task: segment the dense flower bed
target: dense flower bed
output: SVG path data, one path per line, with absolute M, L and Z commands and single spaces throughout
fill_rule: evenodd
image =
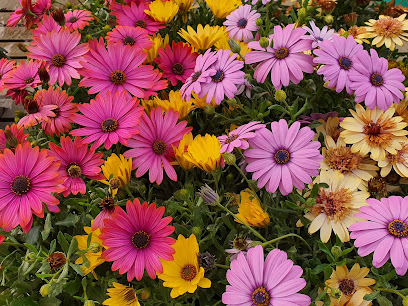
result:
M 24 25 L 34 38 L 27 46 L 20 46 L 27 54 L 27 61 L 15 62 L 4 57 L 0 61 L 0 90 L 26 110 L 16 113 L 16 122 L 0 131 L 0 304 L 13 306 L 50 305 L 245 305 L 249 306 L 330 305 L 408 305 L 408 200 L 406 196 L 408 171 L 408 99 L 405 95 L 408 69 L 403 47 L 408 40 L 408 9 L 391 1 L 348 0 L 260 1 L 222 0 L 86 0 L 75 6 L 48 0 L 20 0 L 21 7 L 11 14 L 6 26 Z

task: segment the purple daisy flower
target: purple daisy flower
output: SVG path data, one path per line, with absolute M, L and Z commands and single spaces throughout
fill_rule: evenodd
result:
M 274 34 L 269 36 L 269 43 L 273 43 L 273 47 L 269 46 L 266 49 L 261 47 L 259 41 L 253 41 L 248 43 L 248 47 L 255 50 L 246 54 L 245 59 L 245 64 L 251 64 L 261 62 L 257 67 L 253 77 L 260 83 L 264 83 L 267 76 L 271 71 L 271 80 L 276 89 L 280 89 L 284 86 L 288 86 L 290 81 L 297 84 L 303 79 L 303 72 L 311 73 L 314 72 L 313 62 L 313 58 L 309 55 L 302 53 L 312 49 L 312 41 L 301 37 L 307 32 L 300 28 L 293 29 L 295 25 L 291 24 L 284 29 L 279 26 L 274 26 Z
M 224 135 L 217 137 L 221 144 L 221 148 L 220 153 L 226 153 L 224 152 L 231 153 L 234 148 L 239 148 L 245 150 L 249 148 L 249 144 L 248 144 L 247 140 L 256 136 L 255 131 L 267 126 L 264 124 L 260 124 L 260 121 L 254 121 L 256 122 L 251 122 L 247 124 L 243 125 L 232 131 L 228 135 Z
M 205 95 L 207 104 L 210 104 L 213 98 L 218 106 L 223 101 L 224 95 L 231 99 L 234 97 L 238 90 L 237 86 L 243 84 L 245 80 L 245 73 L 241 70 L 244 66 L 243 61 L 235 60 L 239 54 L 231 54 L 231 50 L 218 50 L 216 56 L 216 62 L 209 68 L 215 69 L 215 73 L 209 78 L 208 78 L 206 83 L 202 85 L 202 89 L 198 96 L 201 100 Z
M 350 74 L 355 70 L 355 57 L 363 51 L 363 46 L 356 43 L 354 39 L 351 35 L 346 39 L 345 37 L 334 35 L 333 38 L 333 42 L 326 41 L 320 44 L 320 49 L 314 50 L 314 54 L 318 57 L 314 58 L 314 63 L 323 64 L 323 66 L 318 69 L 317 73 L 324 76 L 324 81 L 329 81 L 328 87 L 332 88 L 336 87 L 336 92 L 341 92 L 345 87 L 348 94 L 352 94 L 354 92 L 350 87 L 352 83 L 349 78 Z
M 319 151 L 320 143 L 312 140 L 315 134 L 309 127 L 300 128 L 300 122 L 295 122 L 289 129 L 287 123 L 283 118 L 278 122 L 272 122 L 271 125 L 272 132 L 267 128 L 256 131 L 256 136 L 248 141 L 252 148 L 243 152 L 249 165 L 245 168 L 249 172 L 254 172 L 253 176 L 253 180 L 258 180 L 258 188 L 265 187 L 267 191 L 273 193 L 279 188 L 280 192 L 284 195 L 291 193 L 293 189 L 293 185 L 300 190 L 304 190 L 304 183 L 308 184 L 312 183 L 312 176 L 316 176 L 319 174 L 320 162 L 324 159 Z
M 308 116 L 303 115 L 299 117 L 303 120 L 299 120 L 300 123 L 305 124 L 311 124 L 312 122 L 320 120 L 320 119 L 326 122 L 328 119 L 329 118 L 334 118 L 338 116 L 338 113 L 334 111 L 333 112 L 325 113 L 326 114 L 320 113 L 312 113 Z
M 311 35 L 307 35 L 303 36 L 303 39 L 307 39 L 312 40 L 312 48 L 316 48 L 320 46 L 322 42 L 327 41 L 332 41 L 332 37 L 335 30 L 333 29 L 328 30 L 328 26 L 324 26 L 321 30 L 317 27 L 313 21 L 310 21 L 310 27 L 305 26 L 301 27 Z
M 256 20 L 262 16 L 255 10 L 251 10 L 251 5 L 246 5 L 240 6 L 234 11 L 226 17 L 227 20 L 223 24 L 227 26 L 226 31 L 228 32 L 228 36 L 233 39 L 246 42 L 253 39 L 252 31 L 256 31 L 260 28 L 256 24 Z
M 388 198 L 383 198 L 379 201 L 371 198 L 366 201 L 370 205 L 359 208 L 362 211 L 354 216 L 368 220 L 353 224 L 348 228 L 351 231 L 350 238 L 355 239 L 354 246 L 358 248 L 358 254 L 362 257 L 374 252 L 373 261 L 373 265 L 378 268 L 381 267 L 391 258 L 391 263 L 395 268 L 398 275 L 406 275 L 408 264 L 408 197 L 403 198 L 399 196 L 392 196 Z
M 249 250 L 246 257 L 242 252 L 238 254 L 237 259 L 231 262 L 230 268 L 227 272 L 227 279 L 230 285 L 227 285 L 226 290 L 222 297 L 222 302 L 229 306 L 239 305 L 244 306 L 263 305 L 267 306 L 272 305 L 293 305 L 306 306 L 311 304 L 311 298 L 298 292 L 306 286 L 306 281 L 302 278 L 303 270 L 300 266 L 294 265 L 292 260 L 288 259 L 286 253 L 276 248 L 270 252 L 265 260 L 262 246 L 259 245 Z
M 391 106 L 393 102 L 398 103 L 405 97 L 401 91 L 406 91 L 403 82 L 405 78 L 400 69 L 396 68 L 388 70 L 388 61 L 384 58 L 380 58 L 374 49 L 370 49 L 371 57 L 366 50 L 357 54 L 354 66 L 355 70 L 351 72 L 349 77 L 352 82 L 350 86 L 352 90 L 355 90 L 355 102 L 359 103 L 364 101 L 366 106 L 370 109 L 378 108 L 385 111 Z

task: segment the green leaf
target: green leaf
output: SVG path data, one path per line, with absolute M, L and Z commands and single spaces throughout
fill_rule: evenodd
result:
M 53 239 L 50 244 L 50 248 L 49 253 L 52 254 L 56 249 L 56 239 Z
M 303 208 L 290 201 L 286 200 L 285 200 L 284 204 L 288 207 L 295 210 L 303 210 Z
M 43 241 L 47 239 L 50 233 L 52 227 L 51 220 L 51 215 L 52 214 L 48 213 L 46 218 L 44 226 L 44 230 L 41 232 L 42 238 Z
M 279 112 L 289 114 L 289 113 L 285 108 L 280 105 L 273 105 L 271 106 L 267 109 L 272 110 L 278 110 Z
M 37 250 L 35 246 L 28 243 L 24 243 L 24 247 L 25 245 L 28 249 L 37 254 L 38 251 Z
M 32 298 L 26 297 L 20 297 L 16 298 L 13 298 L 12 303 L 11 301 L 10 306 L 38 306 L 39 304 L 35 302 Z
M 70 214 L 63 220 L 59 221 L 55 223 L 56 225 L 67 226 L 67 227 L 74 226 L 79 220 L 79 216 L 71 214 Z
M 67 254 L 67 259 L 69 259 L 73 252 L 77 250 L 78 246 L 78 242 L 76 238 L 73 238 L 71 241 Z
M 59 244 L 64 252 L 64 253 L 68 253 L 67 252 L 69 248 L 69 244 L 66 238 L 65 237 L 62 232 L 59 232 L 57 237 L 58 239 Z
M 52 277 L 55 275 L 53 274 L 36 274 L 37 277 L 42 279 L 50 277 Z
M 346 265 L 346 263 L 347 259 L 343 259 L 342 261 L 336 263 L 336 266 L 342 266 Z
M 63 268 L 63 270 L 59 276 L 56 282 L 58 283 L 64 279 L 67 275 L 68 274 L 69 266 L 68 264 L 65 264 Z
M 42 306 L 59 306 L 61 304 L 61 300 L 60 300 L 55 297 L 46 297 L 41 299 L 39 305 Z
M 345 256 L 350 253 L 350 252 L 354 250 L 354 247 L 350 247 L 352 248 L 345 249 L 345 250 L 341 252 L 340 256 Z
M 87 238 L 87 247 L 88 249 L 91 243 L 92 237 L 92 232 L 90 232 Z
M 34 245 L 38 240 L 40 226 L 36 226 L 32 228 L 31 229 L 27 234 L 26 239 L 26 243 L 28 243 Z
M 84 275 L 83 270 L 82 272 L 81 266 L 76 264 L 70 263 L 69 262 L 70 267 L 78 274 L 82 276 Z
M 73 294 L 77 293 L 81 286 L 81 280 L 78 278 L 74 279 L 76 280 L 71 281 L 65 285 L 64 285 L 63 289 L 64 293 L 66 293 L 70 295 L 75 295 Z
M 365 295 L 364 298 L 364 300 L 369 301 L 371 301 L 378 297 L 380 295 L 380 291 L 374 291 L 373 293 Z
M 381 295 L 378 295 L 376 298 L 377 301 L 380 306 L 393 306 L 393 303 L 390 301 L 385 297 Z

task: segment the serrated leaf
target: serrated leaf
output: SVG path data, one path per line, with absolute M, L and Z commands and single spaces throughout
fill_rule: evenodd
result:
M 76 238 L 72 238 L 68 251 L 66 256 L 67 258 L 68 259 L 69 259 L 73 252 L 77 250 L 78 246 L 78 242 Z
M 50 233 L 52 227 L 51 220 L 51 215 L 52 214 L 48 213 L 46 218 L 44 226 L 44 230 L 41 233 L 42 236 L 42 240 L 46 240 L 48 237 Z
M 369 301 L 371 301 L 378 297 L 380 293 L 380 291 L 374 291 L 373 293 L 365 295 L 364 298 L 364 300 Z
M 63 234 L 62 232 L 59 232 L 57 237 L 58 241 L 59 244 L 64 252 L 64 253 L 68 253 L 67 252 L 69 248 L 69 244 L 67 240 Z
M 69 226 L 74 226 L 79 220 L 79 216 L 70 214 L 63 220 L 59 221 L 55 223 L 57 225 L 71 227 Z

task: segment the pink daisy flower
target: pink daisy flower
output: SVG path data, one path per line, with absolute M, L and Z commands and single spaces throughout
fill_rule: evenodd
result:
M 51 194 L 59 192 L 64 190 L 61 185 L 62 181 L 57 171 L 59 166 L 59 162 L 54 162 L 54 158 L 49 156 L 46 150 L 39 150 L 39 147 L 32 148 L 28 141 L 23 144 L 19 144 L 14 152 L 9 149 L 5 149 L 2 155 L 0 153 L 0 226 L 6 231 L 10 231 L 18 225 L 20 225 L 25 233 L 29 231 L 32 225 L 33 220 L 32 213 L 41 218 L 44 218 L 44 203 L 51 210 L 55 212 L 59 211 L 58 206 L 59 200 Z
M 84 29 L 88 24 L 89 26 L 89 21 L 93 20 L 93 17 L 91 12 L 86 10 L 76 10 L 72 11 L 68 11 L 65 15 L 65 27 L 66 27 L 71 31 Z
M 127 279 L 130 283 L 135 277 L 139 282 L 142 278 L 145 270 L 146 270 L 150 278 L 155 279 L 157 273 L 162 273 L 163 269 L 160 259 L 168 261 L 173 260 L 174 249 L 170 246 L 177 241 L 169 236 L 174 232 L 174 226 L 167 225 L 172 221 L 172 217 L 168 217 L 162 218 L 165 211 L 164 206 L 157 208 L 155 202 L 149 205 L 146 201 L 141 205 L 137 197 L 133 202 L 128 201 L 126 205 L 126 213 L 119 207 L 116 213 L 112 215 L 112 219 L 106 219 L 102 233 L 99 237 L 108 249 L 102 253 L 102 257 L 109 262 L 113 261 L 112 270 L 115 271 L 119 269 L 119 274 L 127 273 Z
M 260 124 L 260 121 L 255 121 L 241 126 L 236 129 L 231 131 L 228 135 L 224 135 L 217 137 L 221 144 L 221 148 L 220 153 L 231 153 L 234 148 L 239 148 L 245 150 L 249 148 L 249 143 L 248 145 L 247 139 L 253 138 L 256 136 L 255 131 L 266 127 L 266 124 Z
M 219 50 L 216 55 L 217 61 L 210 67 L 215 70 L 215 74 L 208 78 L 208 82 L 202 85 L 202 90 L 199 94 L 199 98 L 206 96 L 206 100 L 207 104 L 210 104 L 213 97 L 218 106 L 223 101 L 224 95 L 231 99 L 234 97 L 238 90 L 237 86 L 244 84 L 245 72 L 241 71 L 244 66 L 243 61 L 235 60 L 239 54 L 232 54 L 230 50 Z
M 81 175 L 93 180 L 99 180 L 104 179 L 100 166 L 103 164 L 104 160 L 102 158 L 104 153 L 96 153 L 92 150 L 88 150 L 88 145 L 81 141 L 80 137 L 75 137 L 73 142 L 70 137 L 60 137 L 61 148 L 51 142 L 49 144 L 50 149 L 49 154 L 55 157 L 56 160 L 62 162 L 58 170 L 58 171 L 63 179 L 63 185 L 67 188 L 63 193 L 64 197 L 68 196 L 71 193 L 75 195 L 78 193 L 85 194 L 86 190 L 86 186 L 84 181 L 81 177 Z
M 223 23 L 226 27 L 226 31 L 228 32 L 228 36 L 233 39 L 246 42 L 253 39 L 252 31 L 258 31 L 259 27 L 256 24 L 256 20 L 262 16 L 255 10 L 251 10 L 252 6 L 248 4 L 246 5 L 240 6 L 234 11 L 226 17 L 226 21 Z
M 150 39 L 149 34 L 143 29 L 138 27 L 120 26 L 116 26 L 111 32 L 107 33 L 107 37 L 108 43 L 120 43 L 124 45 L 129 45 L 138 50 L 145 49 L 149 49 L 155 44 Z
M 56 116 L 56 113 L 54 111 L 58 107 L 55 105 L 43 105 L 40 100 L 26 97 L 23 102 L 24 107 L 28 114 L 22 118 L 18 122 L 18 126 L 21 127 L 28 128 L 42 122 L 49 122 L 50 118 Z
M 333 29 L 328 30 L 328 26 L 324 26 L 321 30 L 315 25 L 314 21 L 309 21 L 310 27 L 304 26 L 303 25 L 303 29 L 307 31 L 310 35 L 306 35 L 302 37 L 303 39 L 312 40 L 312 48 L 314 49 L 321 46 L 321 45 L 324 41 L 328 41 L 333 42 L 332 37 L 334 33 L 336 31 Z M 334 35 L 335 36 L 337 37 L 337 35 Z
M 37 0 L 35 4 L 34 4 L 32 8 L 32 12 L 38 17 L 36 18 L 34 18 L 33 23 L 34 24 L 38 23 L 42 18 L 46 12 L 50 10 L 52 5 L 52 0 Z
M 145 13 L 145 10 L 149 10 L 149 4 L 142 2 L 138 4 L 132 1 L 129 5 L 121 5 L 115 2 L 111 7 L 112 11 L 111 14 L 117 18 L 117 24 L 122 26 L 139 27 L 145 29 L 149 35 L 153 35 L 157 33 L 161 29 L 166 27 L 162 23 L 154 21 L 152 18 Z
M 348 94 L 352 94 L 353 92 L 350 87 L 351 83 L 349 76 L 355 70 L 354 66 L 355 58 L 363 49 L 362 45 L 356 43 L 354 39 L 351 35 L 346 39 L 346 37 L 334 35 L 333 38 L 333 42 L 329 41 L 326 41 L 320 44 L 320 49 L 315 49 L 314 54 L 318 57 L 314 58 L 314 62 L 320 64 L 324 65 L 318 69 L 317 73 L 324 76 L 324 81 L 329 81 L 328 88 L 336 88 L 336 92 L 341 92 L 345 87 Z
M 32 30 L 32 33 L 34 37 L 40 37 L 41 35 L 45 35 L 46 33 L 51 32 L 54 30 L 57 32 L 61 29 L 61 25 L 60 27 L 53 18 L 49 15 L 44 15 L 42 19 L 42 23 L 40 23 L 36 29 Z
M 38 74 L 38 70 L 41 65 L 41 61 L 34 61 L 30 60 L 28 64 L 23 61 L 14 69 L 5 75 L 3 79 L 3 88 L 12 89 L 24 89 L 30 86 L 34 88 L 41 83 Z
M 268 192 L 273 193 L 279 188 L 280 192 L 284 195 L 291 193 L 293 189 L 293 184 L 297 189 L 304 190 L 304 183 L 309 184 L 313 183 L 311 177 L 319 175 L 320 162 L 323 160 L 323 156 L 319 153 L 320 142 L 312 140 L 315 134 L 309 127 L 300 128 L 300 122 L 295 122 L 289 129 L 287 123 L 283 118 L 278 122 L 271 122 L 271 131 L 265 128 L 256 131 L 256 137 L 250 139 L 249 143 L 252 148 L 245 151 L 244 154 L 248 163 L 246 170 L 253 173 L 253 180 L 258 180 L 258 188 L 265 187 Z
M 24 98 L 29 95 L 29 92 L 26 90 L 11 89 L 6 92 L 6 97 L 10 97 L 14 101 L 16 105 L 19 104 L 23 103 Z
M 266 49 L 261 47 L 258 41 L 253 41 L 248 43 L 248 47 L 255 50 L 246 54 L 245 59 L 245 64 L 251 64 L 261 62 L 257 67 L 253 77 L 260 83 L 264 83 L 267 76 L 271 71 L 271 79 L 273 84 L 276 89 L 280 89 L 284 86 L 288 86 L 290 81 L 297 84 L 304 78 L 303 72 L 314 73 L 313 62 L 313 58 L 309 55 L 302 53 L 311 49 L 312 41 L 301 38 L 307 32 L 303 29 L 299 28 L 293 29 L 294 25 L 290 24 L 283 29 L 279 26 L 274 26 L 274 34 L 269 36 L 270 45 L 273 40 L 273 47 L 268 46 Z
M 3 79 L 6 77 L 7 73 L 11 72 L 14 69 L 15 65 L 15 61 L 8 60 L 5 58 L 1 58 L 0 61 L 0 94 L 3 90 Z
M 76 123 L 85 127 L 72 130 L 71 134 L 75 136 L 87 136 L 81 140 L 87 144 L 94 142 L 90 149 L 94 150 L 102 145 L 108 150 L 115 144 L 119 142 L 124 145 L 128 145 L 128 139 L 139 133 L 138 125 L 143 112 L 143 107 L 139 107 L 139 101 L 135 98 L 129 98 L 125 91 L 120 94 L 117 92 L 113 96 L 109 91 L 104 97 L 97 95 L 95 99 L 90 101 L 90 103 L 78 104 L 78 108 L 83 115 L 79 114 L 73 115 L 72 120 Z
M 58 136 L 62 133 L 66 133 L 72 128 L 71 125 L 72 120 L 71 119 L 72 115 L 76 113 L 77 109 L 76 105 L 72 103 L 73 97 L 68 95 L 65 90 L 63 92 L 58 88 L 54 90 L 51 86 L 48 91 L 44 89 L 36 93 L 34 100 L 39 101 L 40 105 L 44 106 L 48 105 L 57 106 L 52 111 L 55 113 L 55 117 L 50 117 L 48 121 L 42 121 L 42 128 L 46 134 L 52 136 L 56 135 Z
M 7 125 L 4 130 L 0 128 L 0 151 L 2 151 L 7 148 L 13 150 L 17 147 L 18 144 L 23 144 L 28 141 L 26 139 L 29 135 L 24 133 L 24 129 L 23 127 L 19 127 L 15 124 L 10 125 L 12 126 Z
M 152 95 L 157 95 L 156 91 L 166 88 L 167 84 L 165 80 L 160 80 L 162 74 L 151 65 L 141 65 L 146 60 L 147 55 L 144 51 L 120 44 L 109 44 L 107 50 L 102 37 L 99 41 L 95 39 L 89 42 L 90 50 L 84 57 L 83 68 L 80 72 L 84 77 L 80 82 L 78 86 L 91 87 L 88 91 L 89 94 L 99 93 L 105 95 L 109 90 L 112 94 L 119 92 L 125 91 L 130 93 L 139 98 L 146 99 Z
M 271 250 L 264 261 L 264 254 L 262 246 L 259 245 L 248 250 L 246 258 L 242 252 L 238 254 L 237 259 L 232 261 L 226 276 L 229 283 L 226 288 L 226 292 L 222 296 L 222 302 L 228 306 L 277 305 L 289 305 L 308 306 L 311 302 L 311 298 L 306 295 L 297 293 L 306 286 L 306 281 L 301 278 L 303 271 L 301 267 L 294 264 L 287 256 L 286 252 L 277 249 Z
M 108 219 L 112 219 L 112 215 L 116 212 L 122 209 L 117 205 L 116 205 L 113 198 L 107 197 L 109 198 L 105 198 L 101 201 L 100 206 L 102 206 L 103 210 L 98 214 L 94 220 L 94 221 L 91 226 L 91 228 L 94 232 L 98 227 L 101 231 L 105 226 L 105 220 Z
M 391 258 L 391 263 L 395 268 L 398 275 L 402 276 L 406 274 L 408 266 L 408 197 L 392 196 L 388 198 L 383 198 L 379 201 L 371 198 L 367 200 L 368 206 L 364 206 L 359 209 L 362 211 L 354 216 L 368 220 L 353 224 L 348 228 L 351 231 L 350 238 L 355 239 L 354 245 L 358 250 L 359 256 L 364 257 L 374 252 L 373 261 L 373 265 L 378 268 L 381 267 Z
M 30 53 L 26 55 L 32 59 L 44 60 L 49 68 L 50 79 L 49 84 L 53 85 L 58 81 L 59 86 L 61 86 L 65 83 L 71 86 L 72 79 L 70 78 L 80 79 L 77 69 L 82 67 L 80 63 L 83 59 L 83 55 L 88 52 L 88 44 L 77 44 L 80 42 L 81 36 L 77 31 L 72 33 L 67 29 L 62 29 L 58 32 L 54 30 L 34 39 L 31 46 L 26 46 Z
M 166 45 L 165 49 L 161 48 L 158 51 L 159 57 L 155 59 L 155 61 L 163 72 L 163 77 L 168 79 L 173 86 L 177 85 L 178 81 L 185 83 L 188 78 L 194 71 L 195 63 L 198 53 L 193 52 L 192 48 L 182 42 L 178 42 L 177 45 L 173 40 L 172 48 L 168 45 Z
M 19 2 L 21 6 L 21 8 L 17 8 L 14 12 L 11 13 L 9 18 L 6 24 L 8 28 L 9 27 L 15 27 L 18 23 L 18 22 L 24 18 L 26 18 L 26 27 L 27 29 L 31 26 L 32 22 L 33 16 L 28 13 L 33 10 L 32 9 L 32 0 L 19 0 Z
M 162 109 L 160 107 L 151 109 L 150 118 L 145 112 L 138 127 L 140 133 L 129 139 L 128 146 L 132 148 L 124 153 L 124 156 L 133 158 L 133 169 L 137 168 L 136 177 L 141 177 L 149 170 L 149 182 L 154 183 L 161 184 L 163 177 L 163 169 L 171 180 L 177 181 L 177 175 L 171 163 L 174 156 L 173 147 L 177 147 L 183 136 L 191 131 L 193 127 L 186 127 L 188 121 L 182 121 L 178 123 L 178 113 L 170 109 L 163 115 Z
M 404 97 L 402 91 L 406 92 L 403 82 L 405 78 L 400 69 L 396 68 L 388 69 L 388 63 L 387 59 L 379 57 L 375 49 L 370 49 L 371 56 L 365 51 L 358 53 L 355 59 L 354 70 L 350 73 L 349 77 L 352 82 L 350 86 L 352 90 L 355 90 L 355 102 L 359 103 L 364 101 L 366 106 L 370 109 L 375 109 L 375 107 L 385 111 L 394 103 L 399 103 Z

